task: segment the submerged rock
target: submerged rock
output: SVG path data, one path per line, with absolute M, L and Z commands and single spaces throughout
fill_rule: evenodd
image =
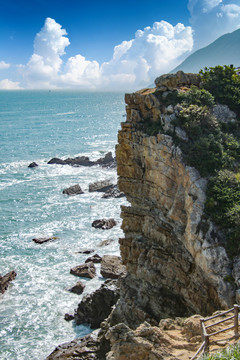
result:
M 92 261 L 88 263 L 84 263 L 86 264 L 79 265 L 75 267 L 70 270 L 70 273 L 77 276 L 82 277 L 90 278 L 91 279 L 95 277 L 96 273 L 96 269 Z
M 70 187 L 63 190 L 63 194 L 65 194 L 70 196 L 79 195 L 77 194 L 82 194 L 84 193 L 81 188 L 79 184 L 75 184 L 77 185 L 74 185 Z
M 101 264 L 101 268 L 100 272 L 103 277 L 108 278 L 116 279 L 122 276 L 126 275 L 126 268 L 122 263 L 121 259 L 119 256 L 111 255 L 104 255 L 102 258 Z
M 17 275 L 18 274 L 14 271 L 11 271 L 3 276 L 0 275 L 0 293 L 2 293 L 3 294 L 7 289 L 10 282 L 14 280 Z
M 92 226 L 92 227 L 97 228 L 99 228 L 105 230 L 111 229 L 113 227 L 117 225 L 117 222 L 112 218 L 108 219 L 101 219 L 93 221 Z
M 85 295 L 82 300 L 79 304 L 74 316 L 77 325 L 82 324 L 89 324 L 93 328 L 98 328 L 103 320 L 108 317 L 112 309 L 112 307 L 117 301 L 119 297 L 119 288 L 117 280 L 107 280 L 101 287 L 91 294 Z
M 46 238 L 48 237 L 45 237 L 41 238 L 34 238 L 31 240 L 38 244 L 42 244 L 46 242 L 54 241 L 60 238 L 56 237 L 52 237 Z
M 113 242 L 115 240 L 111 239 L 105 239 L 107 240 L 102 240 L 104 241 L 100 242 L 98 246 L 100 247 L 107 246 Z

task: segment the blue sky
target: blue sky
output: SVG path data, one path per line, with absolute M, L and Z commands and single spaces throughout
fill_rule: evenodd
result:
M 122 0 L 85 1 L 79 0 L 0 0 L 0 88 L 72 88 L 97 90 L 106 89 L 127 90 L 145 86 L 162 73 L 169 71 L 196 49 L 206 45 L 224 33 L 233 31 L 240 27 L 240 0 Z

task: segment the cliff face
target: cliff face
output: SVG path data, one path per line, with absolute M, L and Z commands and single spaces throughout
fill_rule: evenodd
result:
M 125 237 L 120 240 L 121 255 L 129 275 L 122 281 L 121 297 L 112 317 L 112 323 L 124 322 L 131 327 L 135 327 L 146 320 L 155 325 L 160 319 L 170 316 L 185 316 L 195 313 L 205 315 L 211 313 L 217 309 L 230 307 L 235 300 L 235 290 L 233 285 L 225 280 L 232 276 L 232 263 L 223 247 L 224 239 L 212 223 L 204 217 L 204 211 L 206 180 L 201 178 L 197 170 L 184 164 L 180 148 L 175 145 L 172 137 L 165 134 L 178 114 L 178 108 L 167 104 L 167 99 L 173 95 L 176 88 L 199 84 L 199 78 L 191 74 L 178 73 L 177 75 L 164 76 L 156 80 L 157 88 L 139 91 L 125 96 L 127 116 L 126 122 L 122 124 L 122 129 L 119 133 L 116 151 L 120 190 L 126 194 L 130 206 L 122 208 L 123 229 Z M 146 134 L 146 129 L 151 127 L 160 122 L 161 131 L 156 135 L 151 136 Z M 179 129 L 175 129 L 177 136 L 184 138 L 185 134 Z

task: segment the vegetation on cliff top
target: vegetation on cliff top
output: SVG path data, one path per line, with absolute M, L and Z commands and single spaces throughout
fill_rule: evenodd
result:
M 184 158 L 188 164 L 197 168 L 201 175 L 208 178 L 207 197 L 205 209 L 207 215 L 225 231 L 228 242 L 227 249 L 230 257 L 240 252 L 240 166 L 240 77 L 234 68 L 227 66 L 218 66 L 214 68 L 211 68 L 200 71 L 202 88 L 200 89 L 193 87 L 187 92 L 179 94 L 178 100 L 182 108 L 175 122 L 175 126 L 180 126 L 186 133 L 188 137 L 188 142 L 177 140 L 183 152 Z M 230 109 L 238 115 L 236 121 L 225 121 L 215 116 L 213 110 L 214 105 L 218 103 L 228 105 Z

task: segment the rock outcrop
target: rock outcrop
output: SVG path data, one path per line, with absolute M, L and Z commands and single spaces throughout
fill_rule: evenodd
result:
M 47 242 L 51 242 L 59 239 L 58 237 L 52 236 L 54 237 L 49 237 L 37 238 L 33 238 L 32 241 L 38 244 L 42 244 Z

